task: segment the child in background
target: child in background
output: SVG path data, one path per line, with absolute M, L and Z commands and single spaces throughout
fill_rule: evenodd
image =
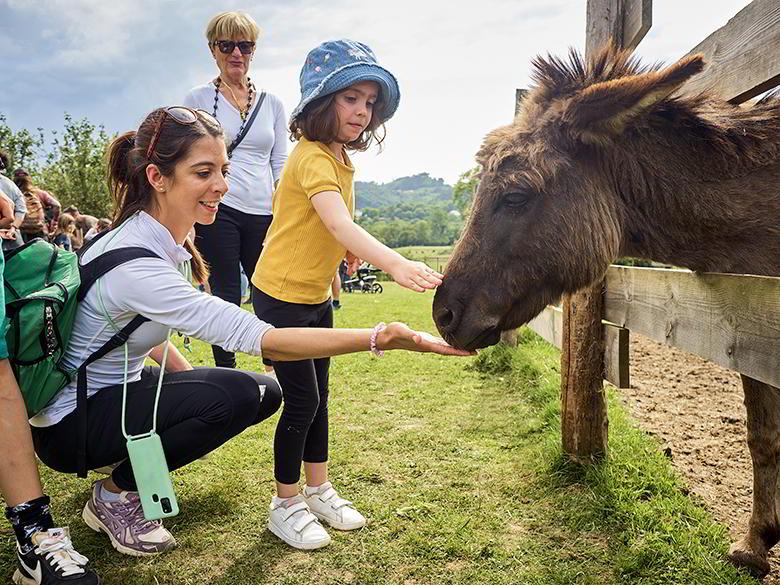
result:
M 52 238 L 52 243 L 55 245 L 68 251 L 73 251 L 72 239 L 76 232 L 76 225 L 74 217 L 67 213 L 62 213 L 59 218 L 56 230 Z
M 333 327 L 331 281 L 345 255 L 364 259 L 389 273 L 400 285 L 422 293 L 441 284 L 441 275 L 420 262 L 409 261 L 354 224 L 353 165 L 346 151 L 366 150 L 373 140 L 382 141 L 377 132 L 394 113 L 401 98 L 395 76 L 378 64 L 371 49 L 358 41 L 342 40 L 325 42 L 309 53 L 300 76 L 302 100 L 292 113 L 290 127 L 293 139 L 299 141 L 288 159 L 273 199 L 273 221 L 253 277 L 253 305 L 257 317 L 278 327 Z M 365 519 L 350 502 L 340 497 L 328 479 L 328 358 L 290 362 L 274 362 L 275 371 L 283 391 L 284 407 L 276 430 L 274 446 L 277 493 L 270 504 L 269 530 L 294 548 L 313 549 L 327 545 L 331 538 L 318 521 L 344 531 L 363 527 Z M 303 461 L 307 484 L 302 495 L 297 488 Z M 384 326 L 382 322 L 373 329 L 376 336 Z

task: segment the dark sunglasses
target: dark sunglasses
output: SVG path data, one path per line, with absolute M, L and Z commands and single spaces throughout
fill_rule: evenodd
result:
M 251 41 L 218 40 L 213 43 L 223 54 L 231 54 L 237 45 L 242 55 L 249 55 L 255 50 L 255 42 Z
M 178 124 L 187 126 L 196 123 L 200 117 L 205 119 L 217 126 L 221 126 L 219 121 L 209 113 L 200 109 L 194 110 L 184 106 L 172 106 L 163 109 L 162 115 L 159 117 L 146 154 L 146 158 L 150 159 L 159 140 L 164 122 L 169 117 Z

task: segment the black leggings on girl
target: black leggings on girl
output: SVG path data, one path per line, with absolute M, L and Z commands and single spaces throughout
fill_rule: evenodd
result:
M 272 362 L 283 392 L 284 405 L 276 430 L 274 444 L 275 466 L 274 470 L 276 481 L 285 484 L 296 484 L 300 478 L 301 462 L 321 463 L 328 461 L 328 381 L 330 358 L 280 362 Z M 290 303 L 276 299 L 254 287 L 252 291 L 254 310 L 257 317 L 277 327 L 310 327 L 333 328 L 333 316 L 331 300 L 313 305 Z
M 170 470 L 179 468 L 212 451 L 247 428 L 267 418 L 277 411 L 281 403 L 281 394 L 278 384 L 271 378 L 246 371 L 218 368 L 199 368 L 189 371 L 165 374 L 157 416 L 157 428 Z M 122 404 L 122 385 L 104 388 L 88 400 L 87 466 L 90 470 L 123 461 L 111 474 L 118 488 L 130 491 L 137 490 L 121 428 Z M 75 473 L 77 468 L 77 422 L 75 411 L 51 427 L 32 428 L 33 438 L 37 454 L 46 465 L 61 472 Z M 159 367 L 146 367 L 140 380 L 128 384 L 126 415 L 127 432 L 132 435 L 147 432 L 151 429 Z

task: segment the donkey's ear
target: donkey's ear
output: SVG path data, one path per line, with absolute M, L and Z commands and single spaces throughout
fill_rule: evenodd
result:
M 697 54 L 684 57 L 676 63 L 664 69 L 596 83 L 582 90 L 570 98 L 563 108 L 562 121 L 569 126 L 575 135 L 587 142 L 598 142 L 622 133 L 626 127 L 662 100 L 666 98 L 683 85 L 688 79 L 702 71 L 704 64 L 703 55 Z

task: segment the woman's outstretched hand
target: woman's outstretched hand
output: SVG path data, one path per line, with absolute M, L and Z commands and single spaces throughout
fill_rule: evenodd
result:
M 390 273 L 394 280 L 399 284 L 404 287 L 417 292 L 423 292 L 426 290 L 434 289 L 442 283 L 443 275 L 437 272 L 422 262 L 403 259 Z
M 442 339 L 427 333 L 413 330 L 403 323 L 396 322 L 390 324 L 377 335 L 377 348 L 381 350 L 389 350 L 400 349 L 419 352 L 430 352 L 442 355 L 461 356 L 467 356 L 476 355 L 474 351 L 461 350 L 449 345 Z

